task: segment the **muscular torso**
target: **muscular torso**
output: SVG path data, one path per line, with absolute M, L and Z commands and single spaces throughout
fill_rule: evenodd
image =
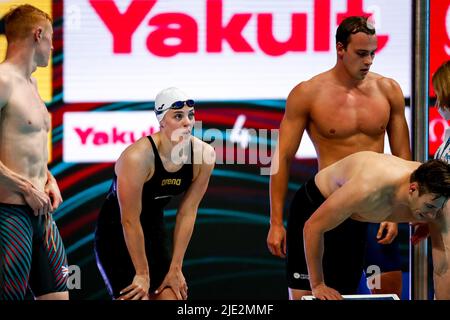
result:
M 336 83 L 327 72 L 309 81 L 313 91 L 317 92 L 311 102 L 309 117 L 306 129 L 315 147 L 318 156 L 319 170 L 355 152 L 365 151 L 384 152 L 384 136 L 390 117 L 390 103 L 379 87 L 378 82 L 382 77 L 371 73 L 359 87 L 349 89 Z
M 50 129 L 50 120 L 47 108 L 39 96 L 36 85 L 32 80 L 21 77 L 16 73 L 3 65 L 0 65 L 0 75 L 9 82 L 11 88 L 8 100 L 1 110 L 0 119 L 0 161 L 9 169 L 27 179 L 39 190 L 43 190 L 47 179 L 48 141 L 48 133 Z M 5 186 L 0 185 L 0 202 L 23 204 L 25 203 L 23 197 L 19 194 L 12 192 Z

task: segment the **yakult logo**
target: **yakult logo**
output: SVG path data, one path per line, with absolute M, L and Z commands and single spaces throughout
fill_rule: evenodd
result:
M 170 57 L 180 54 L 195 53 L 199 51 L 199 29 L 203 24 L 206 28 L 206 53 L 221 53 L 226 42 L 235 53 L 251 53 L 257 50 L 250 43 L 242 31 L 251 23 L 256 23 L 256 43 L 260 50 L 269 56 L 279 56 L 291 52 L 302 52 L 307 51 L 308 18 L 314 20 L 314 30 L 313 51 L 330 51 L 330 31 L 335 28 L 331 24 L 331 0 L 313 0 L 314 14 L 311 18 L 306 12 L 294 12 L 290 14 L 290 36 L 284 42 L 275 38 L 274 31 L 275 20 L 273 13 L 260 13 L 242 12 L 232 14 L 230 18 L 224 19 L 224 0 L 206 0 L 206 21 L 199 21 L 194 17 L 182 12 L 169 12 L 152 15 L 146 21 L 146 18 L 159 1 L 155 0 L 133 0 L 124 12 L 120 12 L 114 0 L 90 0 L 88 1 L 110 32 L 113 40 L 113 52 L 117 54 L 130 54 L 133 49 L 133 34 L 142 23 L 146 23 L 150 27 L 148 36 L 146 40 L 146 46 L 149 52 L 156 56 L 163 57 Z M 338 13 L 335 18 L 338 24 L 346 17 L 352 15 L 363 15 L 368 16 L 372 14 L 363 10 L 363 0 L 347 0 L 347 11 Z M 388 40 L 388 35 L 378 35 L 379 40 L 378 51 L 382 50 Z M 170 39 L 178 39 L 177 44 L 171 44 Z
M 155 128 L 151 127 L 147 130 L 140 133 L 128 130 L 122 130 L 116 127 L 114 127 L 109 131 L 96 130 L 95 127 L 88 127 L 84 128 L 80 127 L 75 127 L 74 130 L 80 139 L 81 145 L 91 144 L 99 146 L 107 144 L 122 144 L 127 145 L 135 142 L 139 138 L 153 134 L 155 132 Z
M 411 55 L 411 0 L 382 1 L 344 0 L 139 0 L 64 0 L 64 103 L 93 102 L 151 102 L 161 89 L 175 86 L 195 97 L 197 101 L 206 100 L 210 101 L 276 99 L 286 99 L 289 92 L 295 85 L 329 69 L 336 60 L 335 42 L 334 38 L 338 24 L 346 17 L 352 15 L 369 15 L 377 28 L 378 50 L 373 71 L 395 79 L 401 86 L 406 97 L 410 94 L 410 62 L 403 57 Z
M 135 111 L 131 112 L 66 112 L 64 115 L 64 136 L 63 157 L 65 162 L 115 162 L 125 148 L 142 137 L 150 135 L 159 130 L 159 125 L 153 112 L 151 111 Z

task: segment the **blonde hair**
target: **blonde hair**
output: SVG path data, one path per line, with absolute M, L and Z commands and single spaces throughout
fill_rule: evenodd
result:
M 51 17 L 43 11 L 35 7 L 28 4 L 24 4 L 13 8 L 4 16 L 5 28 L 5 34 L 8 42 L 14 40 L 26 38 L 30 33 L 35 26 L 43 21 L 48 21 L 51 23 L 53 22 Z
M 436 93 L 438 105 L 441 108 L 450 109 L 450 60 L 443 63 L 436 71 L 433 75 L 432 80 L 433 87 Z

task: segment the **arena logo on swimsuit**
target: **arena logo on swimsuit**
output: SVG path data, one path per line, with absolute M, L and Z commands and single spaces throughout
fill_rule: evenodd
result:
M 163 179 L 161 183 L 161 186 L 169 185 L 173 185 L 180 186 L 181 184 L 181 180 L 183 179 Z
M 308 13 L 296 12 L 290 13 L 290 37 L 284 41 L 276 40 L 274 33 L 274 13 L 259 13 L 243 12 L 232 14 L 228 21 L 224 22 L 224 0 L 206 0 L 206 15 L 205 19 L 206 33 L 205 50 L 209 53 L 219 53 L 223 51 L 223 45 L 226 41 L 233 51 L 239 53 L 252 53 L 256 50 L 248 41 L 243 31 L 249 23 L 256 23 L 256 32 L 257 44 L 262 52 L 270 56 L 279 56 L 291 52 L 302 52 L 307 51 L 308 19 Z M 171 57 L 182 53 L 186 54 L 199 52 L 199 21 L 194 17 L 184 13 L 174 12 L 167 12 L 154 15 L 147 21 L 147 25 L 153 28 L 146 40 L 146 46 L 149 52 L 156 56 L 163 57 Z M 157 3 L 163 1 L 151 0 L 133 0 L 122 14 L 114 0 L 89 0 L 90 4 L 111 34 L 113 39 L 113 45 L 112 49 L 115 54 L 130 54 L 133 50 L 132 39 L 135 32 L 144 21 L 145 17 L 151 12 Z M 331 0 L 313 0 L 314 11 L 313 21 L 314 29 L 313 50 L 318 52 L 330 51 L 331 11 Z M 348 15 L 372 15 L 363 9 L 363 0 L 347 0 L 347 11 L 338 13 L 335 17 L 338 23 Z M 388 41 L 389 35 L 378 35 L 378 51 L 382 50 Z M 179 40 L 175 45 L 170 41 L 175 38 Z

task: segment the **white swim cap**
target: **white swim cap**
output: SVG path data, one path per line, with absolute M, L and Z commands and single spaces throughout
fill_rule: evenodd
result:
M 190 107 L 194 107 L 194 100 L 190 99 L 187 94 L 179 89 L 174 87 L 170 87 L 165 89 L 158 93 L 155 99 L 155 110 L 156 116 L 159 122 L 160 122 L 169 109 L 178 109 L 182 108 L 185 104 Z

